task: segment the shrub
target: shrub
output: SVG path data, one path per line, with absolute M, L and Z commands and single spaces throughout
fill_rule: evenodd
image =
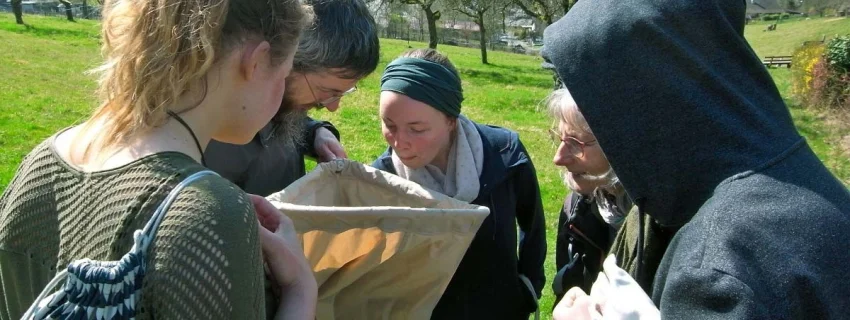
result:
M 808 16 L 812 16 L 813 17 L 821 14 L 821 12 L 817 9 L 814 7 L 810 7 L 808 11 Z
M 847 73 L 850 69 L 850 35 L 844 35 L 833 39 L 827 44 L 825 54 L 831 68 L 838 73 Z
M 795 50 L 792 60 L 794 62 L 791 67 L 792 85 L 792 94 L 800 103 L 809 104 L 810 95 L 812 86 L 812 82 L 814 77 L 813 72 L 816 63 L 823 59 L 823 54 L 825 50 L 825 46 L 821 43 L 811 42 Z
M 810 106 L 826 109 L 843 113 L 846 115 L 850 113 L 850 73 L 839 73 L 832 69 L 826 59 L 821 59 L 814 65 L 813 72 L 813 78 L 808 102 Z
M 792 94 L 797 100 L 805 105 L 850 115 L 850 36 L 843 36 L 832 39 L 827 45 L 817 43 L 810 43 L 796 50 L 794 54 L 792 69 Z
M 781 16 L 782 15 L 776 14 L 764 14 L 766 15 L 762 15 L 762 20 L 765 21 L 772 21 L 779 20 Z
M 827 8 L 823 9 L 823 16 L 831 17 L 836 16 L 838 15 L 838 11 L 834 8 Z

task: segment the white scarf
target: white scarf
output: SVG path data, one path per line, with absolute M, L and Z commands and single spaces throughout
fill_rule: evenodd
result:
M 418 169 L 412 169 L 404 165 L 394 151 L 392 155 L 393 165 L 398 176 L 417 183 L 429 189 L 442 193 L 459 200 L 469 202 L 476 199 L 480 189 L 479 178 L 483 168 L 483 143 L 474 123 L 461 114 L 457 119 L 457 132 L 455 140 L 450 149 L 446 174 L 437 167 L 430 164 Z

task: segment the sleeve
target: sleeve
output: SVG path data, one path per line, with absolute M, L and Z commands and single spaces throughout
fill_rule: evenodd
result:
M 257 230 L 258 223 L 253 207 L 247 195 L 229 182 L 217 177 L 208 177 L 195 182 L 180 193 L 161 224 L 149 252 L 148 272 L 143 282 L 142 313 L 150 313 L 149 318 L 168 319 L 261 319 L 266 318 L 265 303 L 265 277 Z M 142 318 L 149 317 L 141 313 Z
M 671 269 L 668 273 L 661 292 L 660 297 L 656 297 L 663 318 L 678 319 L 692 318 L 707 319 L 767 319 L 772 318 L 766 306 L 757 301 L 755 292 L 746 284 L 735 277 L 718 270 L 688 267 L 677 269 Z
M 333 125 L 333 124 L 327 121 L 320 121 L 308 117 L 305 122 L 304 126 L 305 134 L 304 136 L 307 143 L 301 144 L 299 148 L 300 153 L 315 159 L 317 155 L 313 147 L 316 135 L 315 134 L 317 129 L 321 128 L 325 128 L 331 131 L 338 140 L 341 141 L 341 137 L 339 132 Z
M 573 282 L 566 278 L 568 271 L 570 275 L 576 272 L 569 272 L 573 270 L 576 263 L 580 263 L 579 259 L 570 256 L 577 254 L 574 248 L 570 248 L 570 241 L 568 231 L 569 213 L 577 197 L 575 192 L 571 192 L 568 196 L 559 214 L 559 218 L 556 239 L 556 250 L 555 254 L 556 260 L 556 273 L 553 280 L 552 289 L 555 296 L 555 304 L 557 304 L 569 288 Z
M 546 256 L 546 236 L 544 214 L 540 192 L 535 169 L 529 157 L 527 164 L 523 165 L 515 178 L 517 194 L 516 216 L 520 231 L 518 269 L 519 273 L 529 279 L 537 296 L 539 300 L 545 282 L 544 263 Z M 525 153 L 525 148 L 520 144 L 520 151 Z M 537 300 L 533 304 L 537 306 Z

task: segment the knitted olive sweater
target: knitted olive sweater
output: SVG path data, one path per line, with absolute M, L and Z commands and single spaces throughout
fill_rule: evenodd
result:
M 74 259 L 117 260 L 132 247 L 134 231 L 142 228 L 171 189 L 190 174 L 205 169 L 183 153 L 166 152 L 150 155 L 118 168 L 91 173 L 82 172 L 62 160 L 53 148 L 53 137 L 38 146 L 24 159 L 15 176 L 0 198 L 0 319 L 19 319 L 56 272 Z M 215 319 L 224 318 L 257 319 L 266 317 L 264 277 L 255 213 L 247 195 L 225 179 L 217 177 L 205 177 L 191 184 L 180 193 L 159 228 L 148 254 L 148 274 L 144 277 L 138 319 Z

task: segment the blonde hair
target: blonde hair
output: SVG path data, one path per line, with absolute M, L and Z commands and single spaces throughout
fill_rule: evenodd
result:
M 312 17 L 309 9 L 296 0 L 106 0 L 104 4 L 102 32 L 104 64 L 92 72 L 100 74 L 98 90 L 100 105 L 79 133 L 83 134 L 93 128 L 95 123 L 103 125 L 104 132 L 100 132 L 88 145 L 83 153 L 85 159 L 94 145 L 102 149 L 116 146 L 128 138 L 161 124 L 166 117 L 166 107 L 174 103 L 193 86 L 203 86 L 206 95 L 206 75 L 215 62 L 248 39 L 258 39 L 268 41 L 271 47 L 272 63 L 277 64 L 293 53 L 302 29 L 307 25 Z

